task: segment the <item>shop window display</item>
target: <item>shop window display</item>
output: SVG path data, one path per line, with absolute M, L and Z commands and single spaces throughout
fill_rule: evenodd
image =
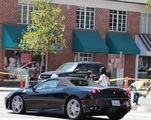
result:
M 151 73 L 149 69 L 151 68 L 151 57 L 147 56 L 139 56 L 138 65 L 138 78 L 148 78 L 150 75 L 151 77 Z
M 5 51 L 5 55 L 4 62 L 5 60 L 4 67 L 4 71 L 8 73 L 11 73 L 9 74 L 4 75 L 5 79 L 19 79 L 18 77 L 21 75 L 23 75 L 24 80 L 27 75 L 28 75 L 31 81 L 32 80 L 37 80 L 40 73 L 43 72 L 44 72 L 45 68 L 45 60 L 41 61 L 41 56 L 39 55 L 35 55 L 32 53 L 21 53 L 14 50 L 7 50 Z

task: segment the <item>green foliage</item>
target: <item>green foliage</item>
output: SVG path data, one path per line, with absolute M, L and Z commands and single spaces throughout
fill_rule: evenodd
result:
M 146 6 L 147 7 L 151 7 L 151 0 L 148 0 L 148 2 Z
M 20 41 L 19 48 L 20 50 L 29 51 L 36 51 L 42 55 L 44 55 L 47 53 L 45 52 L 50 52 L 54 54 L 56 54 L 60 53 L 60 49 L 66 47 L 64 38 L 63 37 L 63 33 L 65 29 L 65 25 L 63 24 L 62 23 L 65 18 L 63 15 L 60 15 L 61 10 L 61 5 L 55 5 L 50 2 L 53 0 L 34 0 L 34 6 L 39 9 L 32 12 L 31 13 L 31 20 L 35 23 L 27 26 L 27 31 L 23 31 L 21 40 Z

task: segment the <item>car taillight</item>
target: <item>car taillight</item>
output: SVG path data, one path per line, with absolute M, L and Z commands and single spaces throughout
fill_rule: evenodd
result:
M 95 89 L 91 89 L 91 93 L 94 94 L 96 94 L 96 90 Z
M 101 91 L 100 89 L 99 89 L 97 89 L 97 93 L 99 93 L 100 95 Z
M 94 94 L 98 93 L 99 95 L 101 92 L 101 90 L 100 89 L 94 90 L 96 89 L 91 89 L 91 93 Z

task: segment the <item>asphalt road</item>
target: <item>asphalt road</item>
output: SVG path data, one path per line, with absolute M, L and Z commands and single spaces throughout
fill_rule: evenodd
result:
M 43 114 L 33 113 L 29 113 L 21 115 L 15 114 L 11 111 L 10 110 L 6 110 L 4 104 L 4 100 L 5 96 L 9 93 L 7 92 L 0 92 L 0 120 L 40 120 L 44 119 L 45 120 L 69 120 L 65 115 L 49 114 Z M 122 119 L 120 120 L 134 120 L 132 119 L 137 120 L 151 120 L 151 114 L 148 112 L 140 112 L 133 110 L 130 112 Z M 86 120 L 110 120 L 105 116 L 99 116 L 95 117 L 96 116 L 92 117 L 88 117 L 84 119 Z

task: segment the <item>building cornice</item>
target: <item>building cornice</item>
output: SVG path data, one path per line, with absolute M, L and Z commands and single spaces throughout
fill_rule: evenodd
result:
M 148 2 L 148 0 L 106 0 L 104 1 L 109 1 L 122 2 L 126 3 L 139 4 L 146 5 Z
M 147 2 L 147 0 L 53 0 L 52 3 L 61 4 L 69 5 L 78 6 L 91 7 L 98 8 L 111 9 L 115 10 L 130 11 L 138 12 L 143 13 L 151 13 L 151 8 L 146 8 L 145 6 L 145 2 Z M 17 0 L 20 2 L 27 2 L 28 0 Z M 33 0 L 29 0 L 31 2 L 33 2 Z M 133 4 L 135 3 L 139 3 L 141 4 Z M 128 2 L 128 1 L 132 1 L 133 2 Z M 140 3 L 142 2 L 142 4 Z
M 100 8 L 111 9 L 116 10 L 131 11 L 143 13 L 151 13 L 151 8 L 146 8 L 145 5 L 139 4 L 127 3 L 119 2 L 104 0 L 53 0 L 53 3 L 63 4 L 72 5 L 80 6 L 91 7 Z

